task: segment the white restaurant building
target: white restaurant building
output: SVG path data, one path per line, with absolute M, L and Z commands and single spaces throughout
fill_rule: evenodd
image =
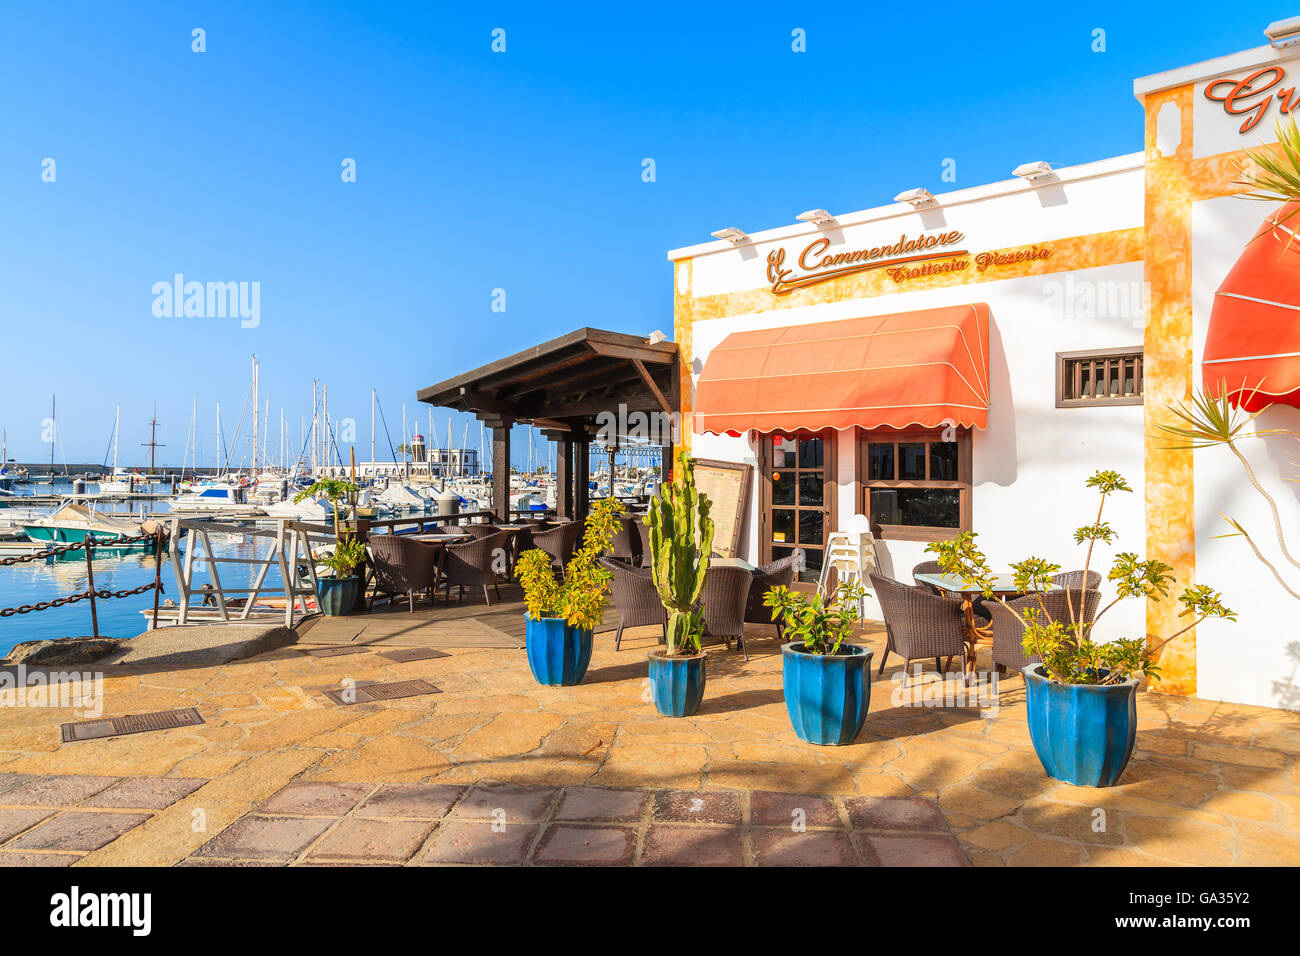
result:
M 1271 226 L 1257 244 L 1250 241 L 1277 207 L 1240 198 L 1244 149 L 1275 141 L 1275 124 L 1300 97 L 1300 49 L 1266 46 L 1137 80 L 1134 89 L 1146 117 L 1143 151 L 1063 169 L 1029 164 L 1009 180 L 817 219 L 673 250 L 675 337 L 681 356 L 683 441 L 698 458 L 754 464 L 739 554 L 758 565 L 802 546 L 816 568 L 825 534 L 855 512 L 870 517 L 884 572 L 907 582 L 927 543 L 973 529 L 995 568 L 1035 553 L 1071 569 L 1083 566 L 1072 532 L 1095 519 L 1097 497 L 1083 482 L 1099 468 L 1119 471 L 1135 490 L 1107 504 L 1119 547 L 1100 549 L 1092 567 L 1106 573 L 1116 550 L 1136 551 L 1172 564 L 1180 581 L 1211 584 L 1239 614 L 1238 622 L 1211 622 L 1165 649 L 1162 690 L 1251 704 L 1300 708 L 1300 608 L 1220 516 L 1241 520 L 1268 559 L 1293 572 L 1276 543 L 1270 513 L 1229 451 L 1173 449 L 1156 425 L 1172 420 L 1167 407 L 1214 383 L 1259 385 L 1277 403 L 1257 421 L 1262 428 L 1300 428 L 1300 257 Z M 1300 489 L 1296 439 L 1277 435 L 1241 445 L 1300 551 Z M 1168 633 L 1179 611 L 1173 598 L 1161 605 L 1123 602 L 1099 625 L 1099 637 Z

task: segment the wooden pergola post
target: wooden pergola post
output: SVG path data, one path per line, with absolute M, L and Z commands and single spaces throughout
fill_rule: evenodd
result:
M 492 430 L 492 460 L 493 510 L 498 520 L 503 523 L 507 522 L 511 519 L 510 482 L 510 434 L 512 423 L 509 419 L 500 418 L 485 421 Z
M 556 516 L 560 518 L 571 518 L 574 509 L 573 466 L 574 443 L 570 432 L 557 430 L 543 430 L 542 434 L 556 444 Z
M 589 484 L 590 478 L 589 437 L 584 427 L 577 435 L 574 445 L 575 458 L 574 477 L 575 488 L 574 521 L 585 522 L 590 506 L 590 493 Z

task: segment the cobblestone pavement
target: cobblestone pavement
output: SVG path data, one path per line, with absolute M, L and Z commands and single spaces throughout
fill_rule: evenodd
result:
M 394 862 L 424 862 L 480 853 L 546 862 L 582 853 L 650 863 L 681 851 L 693 858 L 799 859 L 823 845 L 827 861 L 896 862 L 901 844 L 920 860 L 921 831 L 903 841 L 851 826 L 856 798 L 908 798 L 908 806 L 937 808 L 952 836 L 974 865 L 1300 864 L 1300 713 L 1151 694 L 1139 695 L 1140 726 L 1135 754 L 1119 785 L 1103 790 L 1077 788 L 1046 778 L 1029 744 L 1020 677 L 1003 679 L 992 708 L 954 696 L 961 688 L 929 670 L 904 693 L 896 657 L 873 685 L 870 713 L 859 740 L 846 747 L 822 749 L 793 736 L 782 698 L 779 647 L 770 628 L 757 627 L 750 639 L 750 661 L 722 648 L 711 651 L 705 704 L 694 718 L 658 717 L 646 693 L 646 652 L 655 645 L 654 630 L 629 630 L 618 653 L 601 633 L 587 678 L 576 687 L 541 687 L 532 679 L 522 649 L 452 649 L 447 657 L 398 663 L 371 651 L 318 658 L 289 647 L 230 664 L 182 669 L 113 668 L 102 681 L 103 712 L 111 716 L 194 706 L 206 720 L 201 726 L 62 744 L 58 726 L 79 716 L 67 707 L 0 707 L 0 861 L 162 865 L 245 858 L 264 836 L 279 863 L 337 858 L 371 843 Z M 507 839 L 466 815 L 478 798 L 463 794 L 447 816 L 382 816 L 387 784 L 427 784 L 439 787 L 511 786 L 547 796 L 545 819 L 505 818 Z M 696 825 L 655 818 L 658 795 L 633 821 L 610 821 L 589 840 L 559 807 L 584 786 L 605 794 L 686 792 L 710 806 L 734 797 L 741 820 Z M 345 681 L 430 680 L 443 693 L 383 702 L 336 706 L 321 693 Z M 810 806 L 807 832 L 796 840 L 786 819 L 767 828 L 763 808 L 775 793 L 826 798 Z M 351 803 L 340 798 L 318 815 L 291 809 L 283 788 L 296 783 L 341 784 Z M 861 640 L 880 654 L 882 634 L 871 628 Z M 838 824 L 815 824 L 834 808 Z M 670 828 L 701 827 L 699 836 Z

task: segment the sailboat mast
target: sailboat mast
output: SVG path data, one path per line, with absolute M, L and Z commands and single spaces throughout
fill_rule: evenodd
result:
M 372 386 L 371 414 L 370 431 L 370 459 L 372 463 L 376 460 L 375 435 L 375 419 L 376 391 Z
M 120 403 L 116 405 L 115 419 L 114 442 L 114 467 L 113 472 L 115 478 L 118 466 L 118 441 L 120 422 Z
M 330 460 L 329 456 L 330 446 L 330 433 L 328 413 L 328 387 L 326 383 L 322 388 L 322 450 L 321 461 L 322 465 L 328 465 Z
M 217 477 L 221 478 L 224 472 L 222 465 L 222 453 L 224 446 L 221 424 L 221 411 L 220 400 L 216 401 L 216 414 L 217 436 L 218 447 L 216 455 Z
M 258 427 L 259 421 L 258 366 L 255 354 L 252 358 L 252 409 L 253 413 L 252 430 L 252 449 L 251 472 L 255 477 L 258 470 Z
M 317 453 L 319 445 L 318 430 L 318 414 L 319 402 L 317 380 L 313 379 L 313 417 L 311 431 L 311 451 L 310 462 L 312 479 L 315 477 L 317 465 Z

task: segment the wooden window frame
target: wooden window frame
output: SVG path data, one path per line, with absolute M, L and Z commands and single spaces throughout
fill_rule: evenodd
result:
M 758 462 L 759 500 L 759 513 L 758 517 L 759 535 L 758 564 L 765 565 L 773 561 L 773 546 L 806 547 L 798 542 L 775 543 L 771 539 L 772 486 L 774 469 L 771 449 L 772 433 L 759 433 L 756 458 Z M 837 462 L 840 433 L 833 429 L 814 432 L 800 429 L 793 432 L 779 433 L 791 437 L 810 436 L 823 438 L 824 469 L 823 514 L 823 543 L 819 546 L 823 551 L 827 536 L 838 527 L 838 495 Z
M 1060 352 L 1056 353 L 1055 394 L 1055 404 L 1057 408 L 1095 407 L 1144 405 L 1144 350 L 1141 346 L 1127 347 Z M 1099 398 L 1067 398 L 1067 385 L 1072 374 L 1069 369 L 1080 369 L 1083 361 L 1102 360 L 1106 373 L 1105 382 L 1110 382 L 1108 359 L 1136 359 L 1135 375 L 1135 395 Z M 1096 381 L 1094 364 L 1093 382 Z
M 925 457 L 927 478 L 923 480 L 905 479 L 869 480 L 869 448 L 871 444 L 892 442 L 895 446 L 894 458 L 896 475 L 899 461 L 898 444 L 942 441 L 943 429 L 859 429 L 857 433 L 858 452 L 855 498 L 862 513 L 870 518 L 869 495 L 872 488 L 955 489 L 959 491 L 959 528 L 901 525 L 883 525 L 872 522 L 872 532 L 878 539 L 925 542 L 950 540 L 960 532 L 971 530 L 973 521 L 972 482 L 973 463 L 972 434 L 969 428 L 957 428 L 958 460 L 958 480 L 929 481 L 930 457 L 928 448 Z

